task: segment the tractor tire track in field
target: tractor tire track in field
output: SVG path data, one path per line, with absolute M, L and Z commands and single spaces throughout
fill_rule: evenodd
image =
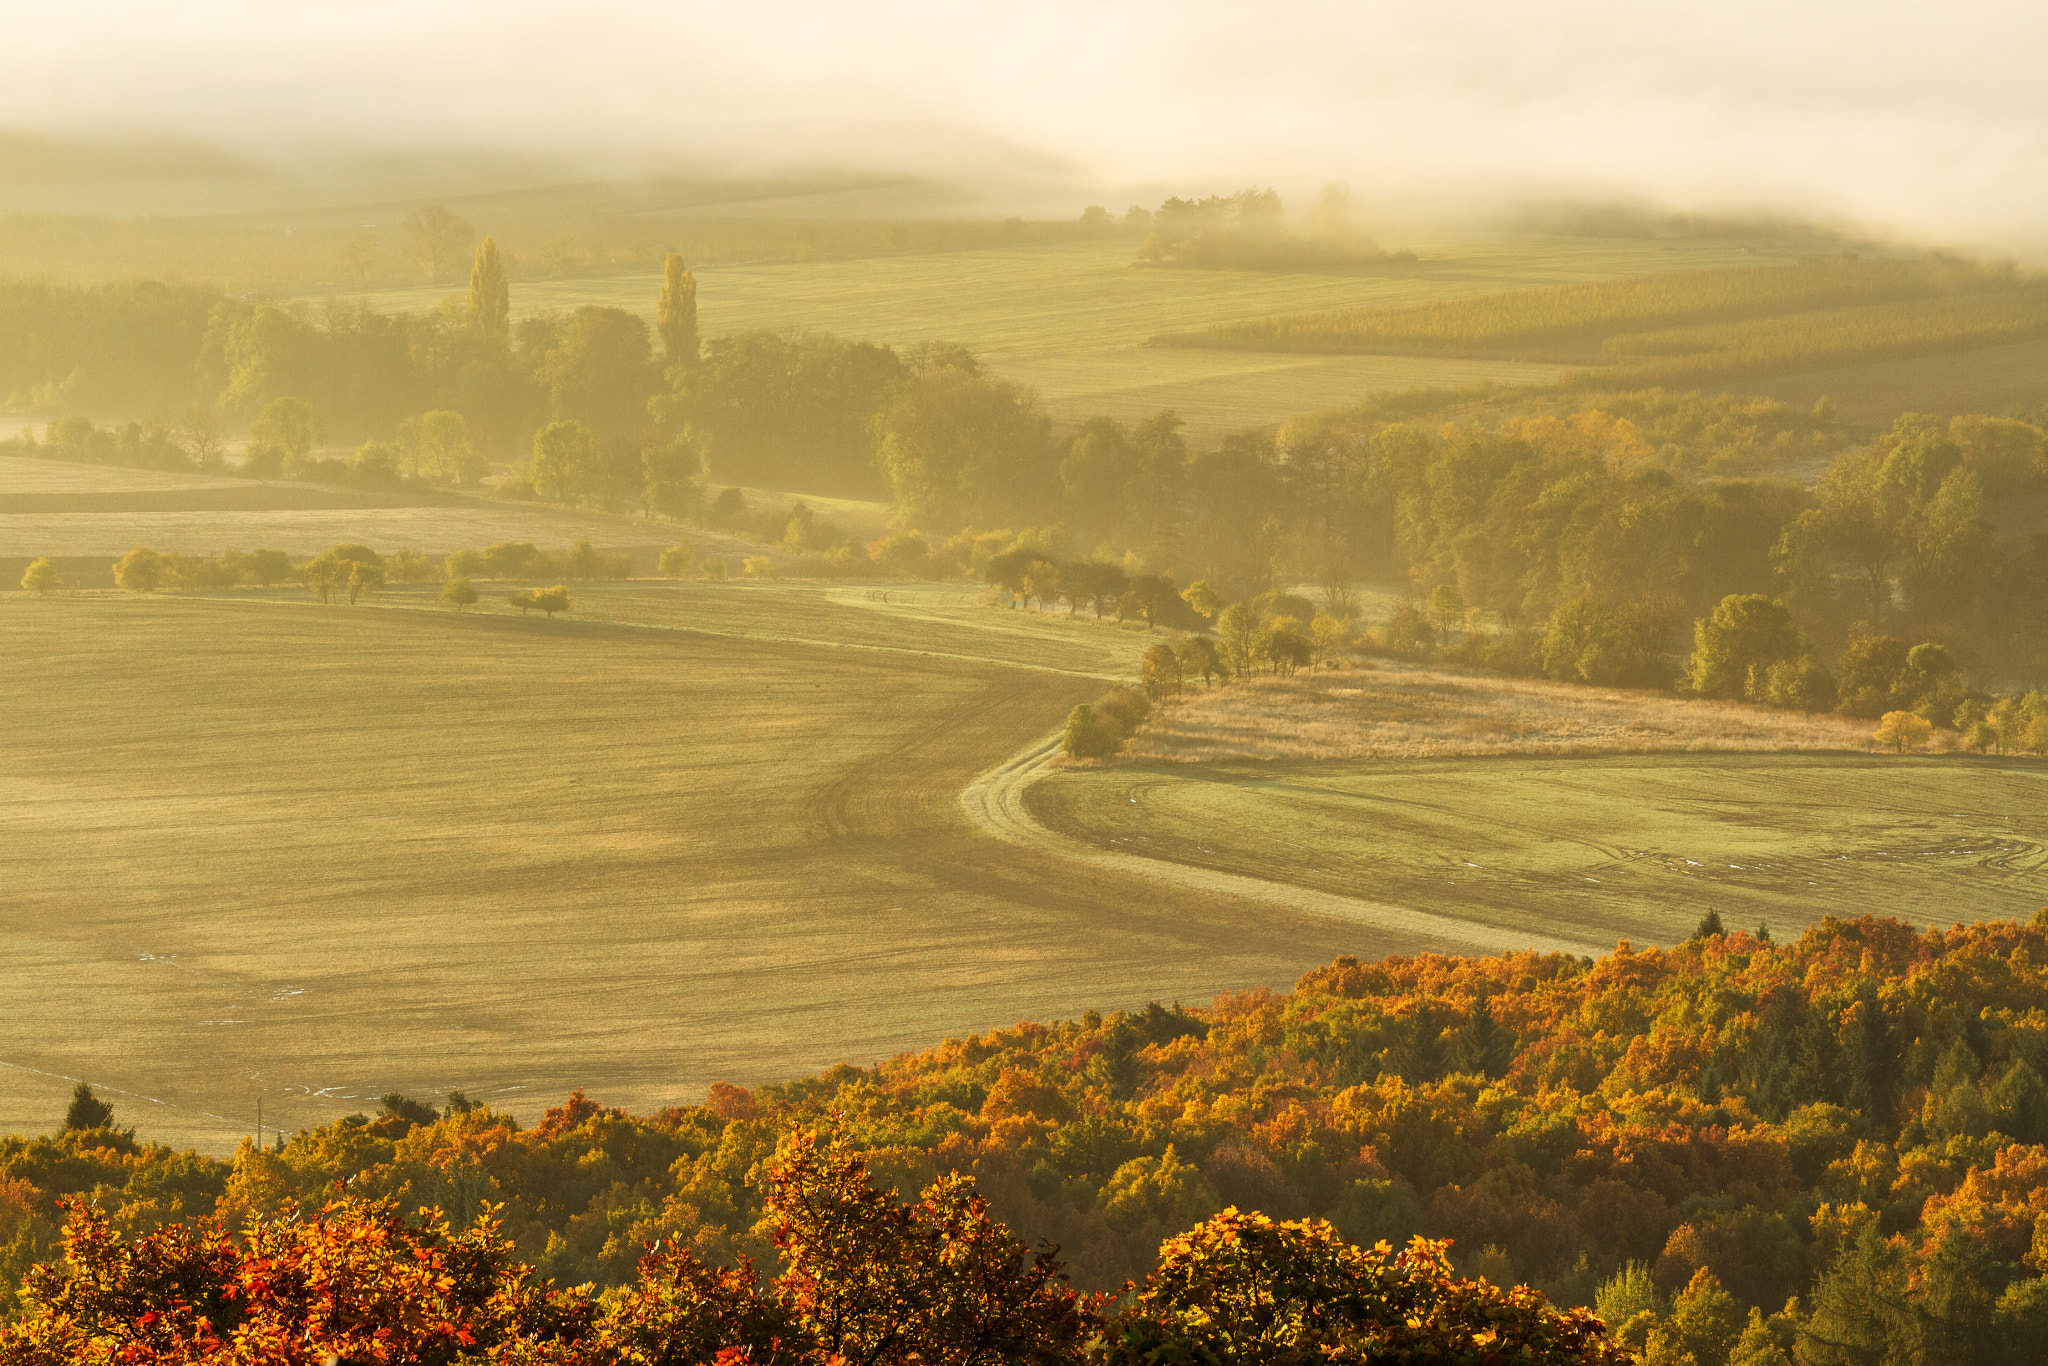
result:
M 1606 945 L 1539 935 L 1414 909 L 1169 861 L 1104 850 L 1046 829 L 1026 807 L 1025 792 L 1045 774 L 1059 741 L 1054 737 L 1038 741 L 977 779 L 961 795 L 960 804 L 977 826 L 1000 839 L 1046 851 L 1104 872 L 1115 872 L 1210 895 L 1219 894 L 1280 906 L 1299 913 L 1333 919 L 1422 942 L 1429 951 L 1449 953 L 1498 953 L 1521 950 L 1589 956 L 1606 953 Z

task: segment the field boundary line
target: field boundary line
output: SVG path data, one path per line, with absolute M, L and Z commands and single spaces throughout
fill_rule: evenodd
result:
M 1063 668 L 1044 664 L 944 651 L 772 633 L 731 631 L 699 626 L 628 621 L 590 616 L 575 616 L 550 624 L 571 628 L 594 626 L 634 631 L 658 632 L 775 644 L 789 644 L 900 655 L 1092 679 L 1112 683 L 1128 682 L 1129 675 Z M 238 597 L 193 592 L 163 601 L 203 601 L 300 610 L 334 610 L 331 604 L 278 598 Z M 433 617 L 448 616 L 465 622 L 513 620 L 509 615 L 492 614 L 461 615 L 426 605 L 379 602 L 359 604 L 347 609 L 413 613 Z
M 1054 734 L 1036 742 L 976 779 L 959 797 L 960 806 L 979 829 L 1008 842 L 1030 846 L 1076 862 L 1207 893 L 1222 893 L 1428 940 L 1433 952 L 1498 954 L 1522 950 L 1596 957 L 1609 951 L 1608 946 L 1517 931 L 1416 909 L 1164 860 L 1103 850 L 1049 829 L 1031 815 L 1025 803 L 1026 790 L 1046 774 L 1048 762 L 1060 745 L 1060 735 Z

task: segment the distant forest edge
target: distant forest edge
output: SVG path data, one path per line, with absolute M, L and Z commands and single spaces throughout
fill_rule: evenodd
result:
M 1984 922 L 1918 931 L 1893 919 L 1822 920 L 1789 945 L 1703 917 L 1691 938 L 1666 950 L 1620 943 L 1610 956 L 1343 958 L 1303 975 L 1290 993 L 1229 993 L 1202 1010 L 1160 1006 L 1015 1027 L 754 1090 L 717 1082 L 703 1102 L 635 1117 L 576 1093 L 531 1126 L 453 1091 L 429 1102 L 390 1094 L 377 1110 L 239 1148 L 228 1161 L 139 1142 L 84 1085 L 54 1134 L 0 1140 L 0 1247 L 9 1312 L 28 1267 L 60 1256 L 61 1198 L 97 1205 L 73 1249 L 108 1271 L 131 1264 L 111 1234 L 140 1238 L 181 1221 L 221 1220 L 230 1232 L 317 1208 L 346 1183 L 345 1218 L 435 1205 L 459 1232 L 493 1219 L 513 1255 L 559 1286 L 630 1287 L 647 1250 L 715 1267 L 795 1265 L 782 1180 L 819 1125 L 860 1170 L 834 1199 L 862 1203 L 863 1178 L 904 1198 L 960 1172 L 1021 1239 L 1052 1241 L 1081 1289 L 1108 1289 L 1173 1267 L 1176 1236 L 1231 1207 L 1280 1219 L 1326 1219 L 1353 1244 L 1447 1237 L 1458 1274 L 1539 1288 L 1557 1305 L 1590 1305 L 1633 1358 L 1655 1363 L 1916 1362 L 1939 1346 L 1961 1362 L 2023 1362 L 2048 1326 L 2048 909 L 2027 922 Z M 45 1277 L 27 1303 L 42 1331 L 92 1331 L 92 1323 L 53 1324 L 45 1306 L 66 1282 Z M 268 1247 L 323 1234 L 271 1223 Z
M 2048 446 L 2039 408 L 2013 417 L 1906 415 L 1873 439 L 1837 424 L 1830 409 L 1662 390 L 1528 392 L 1511 406 L 1483 392 L 1395 396 L 1229 436 L 1211 449 L 1191 449 L 1171 411 L 1131 425 L 1099 417 L 1057 430 L 1029 389 L 993 376 L 965 348 L 925 341 L 902 349 L 815 333 L 746 332 L 699 338 L 693 277 L 679 257 L 667 259 L 654 325 L 618 307 L 512 320 L 503 262 L 487 238 L 473 259 L 469 291 L 426 314 L 381 314 L 360 304 L 288 309 L 185 286 L 0 285 L 0 388 L 47 409 L 153 396 L 173 418 L 108 430 L 71 416 L 8 445 L 21 455 L 310 479 L 392 489 L 490 485 L 499 495 L 737 527 L 809 555 L 840 555 L 849 578 L 883 555 L 904 568 L 967 533 L 974 544 L 1029 546 L 1055 561 L 1104 563 L 1133 579 L 1163 574 L 1239 601 L 1291 586 L 1391 581 L 1422 597 L 1448 587 L 1472 618 L 1475 663 L 1527 672 L 1561 613 L 1585 626 L 1582 681 L 1669 687 L 1680 678 L 1685 628 L 1739 595 L 1772 601 L 1754 678 L 1716 675 L 1707 693 L 1813 706 L 1820 665 L 1863 640 L 1938 644 L 1979 687 L 2032 688 L 2048 677 Z M 1655 324 L 1774 306 L 1795 338 L 1817 302 L 1859 301 L 1848 311 L 1943 307 L 2040 291 L 2008 274 L 1948 261 L 1835 261 L 1569 288 L 1569 325 L 1655 339 Z M 900 541 L 856 542 L 818 518 L 757 526 L 708 483 L 888 499 Z M 1537 336 L 1554 290 L 1469 303 L 1473 327 L 1497 336 Z M 351 455 L 330 454 L 323 433 L 360 443 Z M 1702 334 L 1749 323 L 1695 322 Z
M 1868 260 L 1846 255 L 1783 266 L 1705 270 L 1560 286 L 1392 308 L 1360 308 L 1276 316 L 1215 325 L 1203 333 L 1160 335 L 1153 344 L 1337 353 L 1512 357 L 1585 363 L 1577 383 L 1625 388 L 1730 381 L 1993 346 L 2048 336 L 2048 283 L 2013 271 L 1941 258 Z

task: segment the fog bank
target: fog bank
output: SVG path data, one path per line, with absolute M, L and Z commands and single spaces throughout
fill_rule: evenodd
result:
M 1156 0 L 1055 0 L 1003 9 L 890 0 L 863 6 L 776 0 L 744 6 L 600 0 L 574 6 L 447 0 L 316 0 L 291 6 L 199 0 L 175 8 L 88 0 L 13 15 L 0 122 L 55 133 L 166 133 L 277 159 L 350 148 L 412 150 L 453 145 L 574 159 L 604 173 L 683 163 L 728 172 L 833 165 L 936 176 L 996 189 L 1129 193 L 1274 182 L 1297 201 L 1324 180 L 1345 179 L 1362 201 L 1575 196 L 1641 198 L 1677 210 L 1762 210 L 1842 218 L 1925 238 L 2036 252 L 2048 239 L 2048 89 L 2037 69 L 2048 42 L 2048 9 L 2011 3 L 1771 5 L 1749 0 L 1679 10 L 1606 0 L 1512 3 L 1218 5 Z

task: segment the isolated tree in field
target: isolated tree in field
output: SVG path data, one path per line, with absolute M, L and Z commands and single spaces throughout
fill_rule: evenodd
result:
M 65 585 L 53 558 L 45 556 L 32 560 L 19 583 L 22 589 L 44 595 Z
M 421 207 L 407 215 L 403 223 L 413 252 L 430 279 L 441 280 L 452 276 L 475 237 L 474 227 L 440 205 Z
M 1122 735 L 1114 724 L 1096 714 L 1095 709 L 1087 704 L 1079 704 L 1070 712 L 1062 738 L 1062 751 L 1069 757 L 1085 759 L 1105 758 L 1115 754 L 1121 748 Z
M 467 310 L 472 323 L 484 336 L 499 339 L 507 337 L 509 326 L 509 290 L 497 247 L 493 238 L 487 235 L 477 247 L 470 277 Z
M 459 611 L 476 603 L 480 597 L 470 578 L 458 577 L 449 579 L 441 591 L 440 596 L 441 600 Z
M 88 1082 L 80 1081 L 75 1087 L 61 1127 L 63 1131 L 92 1131 L 111 1127 L 114 1117 L 112 1106 L 98 1098 Z
M 1199 580 L 1190 584 L 1180 594 L 1183 601 L 1207 623 L 1215 620 L 1222 605 L 1220 597 L 1208 580 Z
M 696 568 L 696 558 L 692 547 L 686 542 L 679 542 L 664 549 L 659 556 L 657 570 L 666 578 L 687 578 Z
M 537 603 L 537 590 L 531 589 L 522 589 L 511 594 L 509 600 L 511 604 L 519 608 L 523 616 L 536 607 Z
M 1148 696 L 1157 702 L 1179 694 L 1183 677 L 1182 661 L 1172 646 L 1163 641 L 1150 647 L 1142 658 L 1141 681 Z
M 1689 683 L 1694 691 L 1706 697 L 1737 698 L 1744 696 L 1753 674 L 1765 671 L 1774 663 L 1797 660 L 1809 653 L 1808 643 L 1784 604 L 1759 593 L 1724 597 L 1711 616 L 1695 622 L 1695 646 L 1689 669 Z
M 658 303 L 658 329 L 668 365 L 695 364 L 700 358 L 695 280 L 679 254 L 669 253 L 664 260 L 664 280 Z
M 1873 739 L 1881 744 L 1893 747 L 1899 753 L 1921 749 L 1933 735 L 1934 724 L 1910 711 L 1897 710 L 1885 713 L 1873 734 Z
M 163 584 L 170 574 L 170 566 L 165 557 L 150 548 L 137 546 L 112 566 L 115 583 L 123 589 L 138 592 L 151 592 Z
M 250 434 L 264 445 L 276 448 L 283 453 L 285 473 L 295 474 L 303 469 L 314 446 L 324 435 L 319 413 L 307 399 L 286 396 L 273 399 L 250 424 Z
M 555 613 L 568 611 L 570 607 L 570 598 L 565 586 L 557 585 L 552 587 L 537 589 L 532 591 L 532 607 L 544 611 L 550 620 Z

